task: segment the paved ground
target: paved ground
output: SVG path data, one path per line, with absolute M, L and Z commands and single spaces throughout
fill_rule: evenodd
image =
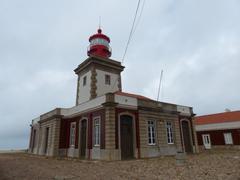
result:
M 105 180 L 112 179 L 116 180 L 121 179 L 148 179 L 179 180 L 186 179 L 199 180 L 197 179 L 210 180 L 220 179 L 229 180 L 240 180 L 240 150 L 236 151 L 219 151 L 203 153 L 196 155 L 187 155 L 187 162 L 182 166 L 176 166 L 176 161 L 174 157 L 162 157 L 158 158 L 124 161 L 117 161 L 113 162 L 99 161 L 64 160 L 42 157 L 22 153 L 0 154 L 0 180 L 24 179 L 31 180 L 37 179 L 41 180 L 56 179 L 70 179 L 74 180 L 79 179 L 96 179 Z

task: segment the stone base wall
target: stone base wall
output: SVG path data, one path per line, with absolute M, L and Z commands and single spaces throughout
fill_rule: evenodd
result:
M 198 145 L 198 148 L 200 152 L 215 150 L 240 150 L 240 145 L 213 145 L 212 144 L 211 149 L 204 149 L 206 148 L 202 145 Z
M 33 129 L 36 129 L 36 135 L 35 144 L 34 148 L 30 150 L 30 153 L 42 155 L 51 156 L 58 156 L 59 150 L 59 141 L 60 123 L 60 119 L 56 118 L 43 122 L 41 122 Z M 46 129 L 49 128 L 47 143 L 47 147 L 48 147 L 46 152 L 45 154 L 46 140 Z
M 73 148 L 75 147 L 71 147 L 67 149 L 67 156 L 70 157 L 79 157 L 79 149 Z
M 88 159 L 89 157 L 89 152 L 90 154 L 90 159 L 93 160 L 105 160 L 109 161 L 114 160 L 121 160 L 121 151 L 117 149 L 101 149 L 97 147 L 96 149 L 95 147 L 89 151 L 89 149 L 86 149 L 86 155 L 84 159 Z M 59 156 L 64 157 L 81 158 L 79 155 L 79 149 L 69 148 L 67 149 L 60 149 L 59 152 Z
M 182 149 L 181 139 L 180 134 L 180 130 L 178 120 L 178 116 L 173 114 L 167 114 L 159 112 L 149 111 L 140 110 L 139 113 L 139 117 L 140 139 L 140 154 L 141 158 L 158 157 L 156 156 L 167 155 L 175 155 L 177 151 L 181 151 Z M 148 142 L 148 120 L 153 120 L 155 123 L 156 133 L 155 137 L 156 143 L 155 145 L 149 145 Z M 173 127 L 173 131 L 174 143 L 172 144 L 168 144 L 167 141 L 166 122 L 172 122 Z

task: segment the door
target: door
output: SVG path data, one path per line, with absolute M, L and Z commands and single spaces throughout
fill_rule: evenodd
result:
M 184 120 L 183 122 L 182 120 L 182 129 L 183 139 L 185 152 L 189 153 L 193 152 L 192 151 L 191 135 L 189 126 L 189 122 Z
M 203 144 L 206 150 L 207 149 L 211 149 L 211 144 L 210 135 L 208 134 L 203 134 L 202 136 Z
M 48 142 L 49 132 L 49 128 L 46 128 L 45 137 L 45 144 L 44 153 L 47 154 L 48 148 Z
M 85 157 L 86 153 L 86 134 L 87 122 L 86 120 L 82 120 L 81 123 L 81 127 L 80 142 L 80 155 L 81 157 Z
M 127 115 L 122 115 L 120 118 L 120 136 L 121 142 L 120 140 L 121 146 L 121 159 L 130 159 L 134 157 L 133 148 L 133 124 L 132 117 Z

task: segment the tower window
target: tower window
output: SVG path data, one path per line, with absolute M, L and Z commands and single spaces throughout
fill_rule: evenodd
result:
M 110 75 L 105 75 L 105 83 L 106 85 L 110 85 L 111 83 L 111 79 Z
M 85 86 L 87 82 L 87 76 L 84 76 L 83 79 L 83 86 Z

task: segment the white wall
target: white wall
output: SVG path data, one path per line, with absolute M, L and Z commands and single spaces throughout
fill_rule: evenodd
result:
M 185 106 L 177 105 L 177 111 L 181 114 L 179 115 L 191 116 L 191 114 L 190 107 Z
M 200 131 L 215 130 L 231 129 L 236 129 L 240 128 L 240 121 L 235 121 L 237 122 L 233 122 L 217 123 L 210 124 L 200 125 L 196 125 L 196 131 Z
M 78 83 L 79 83 L 78 98 L 78 103 L 80 104 L 89 100 L 90 99 L 90 95 L 91 81 L 91 71 L 88 71 L 88 72 L 80 76 Z M 83 79 L 86 75 L 87 79 L 87 82 L 85 86 L 83 86 Z
M 119 90 L 118 85 L 118 80 L 119 76 L 118 74 L 110 73 L 105 71 L 99 70 L 97 69 L 96 71 L 97 75 L 96 80 L 97 78 L 97 96 L 100 96 L 105 94 L 109 92 L 114 92 Z M 106 85 L 105 82 L 105 76 L 106 74 L 110 75 L 111 79 L 111 83 L 110 85 Z M 114 88 L 113 86 L 114 84 Z
M 119 95 L 115 95 L 115 102 L 118 103 L 120 104 L 118 105 L 132 106 L 137 107 L 137 98 L 130 97 Z
M 95 108 L 101 107 L 101 106 L 105 101 L 106 103 L 106 96 L 104 95 L 105 96 L 101 96 L 86 102 L 78 105 L 79 106 L 75 106 L 71 108 L 61 108 L 61 115 L 64 115 L 66 117 L 70 117 L 79 113 L 83 113 L 82 112 L 91 110 Z

